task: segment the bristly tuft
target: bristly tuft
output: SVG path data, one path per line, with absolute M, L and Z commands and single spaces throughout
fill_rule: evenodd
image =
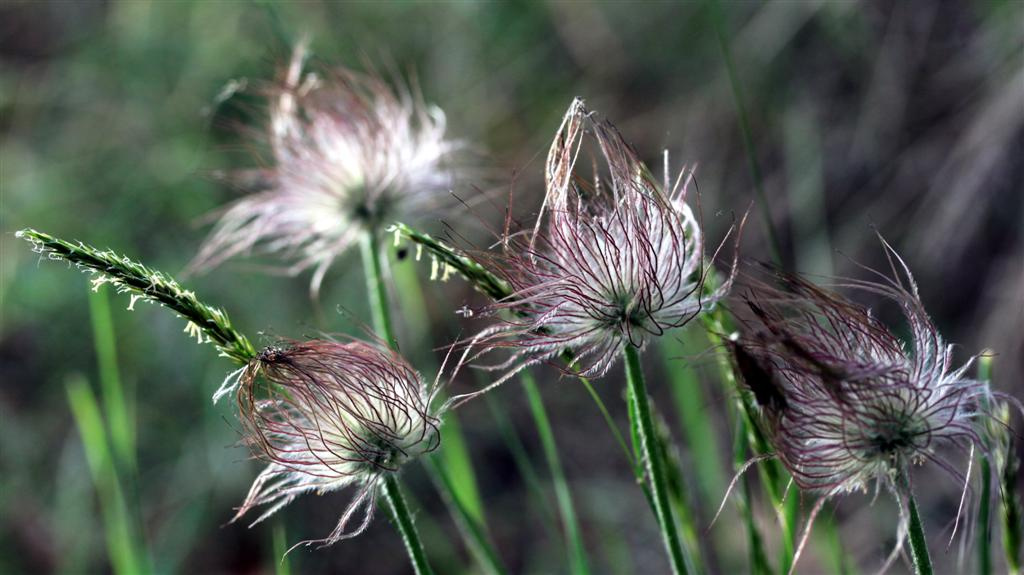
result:
M 430 409 L 433 390 L 402 357 L 390 350 L 359 341 L 344 343 L 321 340 L 288 342 L 262 350 L 241 375 L 237 393 L 239 412 L 245 428 L 245 439 L 258 457 L 269 462 L 268 467 L 259 475 L 234 519 L 241 517 L 256 506 L 268 506 L 253 524 L 262 521 L 303 493 L 311 491 L 322 493 L 353 485 L 358 491 L 334 530 L 324 539 L 305 542 L 328 545 L 363 532 L 372 517 L 376 495 L 385 474 L 396 473 L 405 462 L 434 450 L 440 445 L 439 413 Z M 351 530 L 347 525 L 361 507 L 367 509 L 359 526 Z
M 842 280 L 836 286 L 882 296 L 900 306 L 911 335 L 905 341 L 866 308 L 796 276 L 777 274 L 778 286 L 754 280 L 742 298 L 753 317 L 740 339 L 729 344 L 743 379 L 759 404 L 767 438 L 798 486 L 825 499 L 838 494 L 865 489 L 872 483 L 893 493 L 902 504 L 897 551 L 907 531 L 906 500 L 910 489 L 909 468 L 927 462 L 935 463 L 966 488 L 971 468 L 964 472 L 948 457 L 953 450 L 969 461 L 976 448 L 989 455 L 978 431 L 992 415 L 987 407 L 992 394 L 987 383 L 965 376 L 973 360 L 959 367 L 953 366 L 952 346 L 946 345 L 925 311 L 910 273 L 899 257 L 885 244 L 892 267 L 892 276 L 878 274 L 883 281 Z
M 362 233 L 380 230 L 398 219 L 418 220 L 457 204 L 450 193 L 466 173 L 461 157 L 464 146 L 445 138 L 445 115 L 439 108 L 425 104 L 419 94 L 399 79 L 392 85 L 380 78 L 343 69 L 331 69 L 320 75 L 303 73 L 306 50 L 299 45 L 279 87 L 271 91 L 268 135 L 274 164 L 268 170 L 245 171 L 234 180 L 262 182 L 256 190 L 226 208 L 191 265 L 192 271 L 212 268 L 232 257 L 254 253 L 269 254 L 288 262 L 286 271 L 293 275 L 314 267 L 310 290 L 315 294 L 331 262 L 354 244 Z
M 601 376 L 609 370 L 627 344 L 642 348 L 648 341 L 685 324 L 715 304 L 730 289 L 732 274 L 714 290 L 704 284 L 708 270 L 700 224 L 685 198 L 694 173 L 684 168 L 674 179 L 667 172 L 663 182 L 658 182 L 610 122 L 595 120 L 578 99 L 569 108 L 546 160 L 546 197 L 532 234 L 508 234 L 502 243 L 506 251 L 492 267 L 512 293 L 492 306 L 491 312 L 509 312 L 509 317 L 471 340 L 470 346 L 479 348 L 477 355 L 496 349 L 512 350 L 511 360 L 495 368 L 511 368 L 502 380 L 529 364 L 556 358 L 570 350 L 578 361 L 581 376 Z M 592 142 L 599 148 L 604 175 L 585 178 L 577 172 L 576 161 L 583 146 Z

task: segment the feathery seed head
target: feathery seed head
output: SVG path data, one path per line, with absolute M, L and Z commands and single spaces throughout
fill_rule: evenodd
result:
M 509 310 L 516 316 L 476 337 L 485 350 L 503 347 L 514 349 L 513 363 L 523 358 L 522 365 L 550 359 L 570 349 L 580 361 L 583 375 L 596 376 L 605 374 L 627 344 L 641 347 L 649 340 L 688 322 L 723 296 L 731 285 L 731 277 L 716 289 L 704 292 L 705 266 L 703 239 L 697 218 L 684 200 L 693 171 L 683 170 L 673 182 L 667 174 L 660 184 L 610 123 L 594 120 L 578 99 L 571 106 L 549 152 L 546 167 L 547 194 L 532 235 L 508 237 L 499 272 L 514 292 L 494 306 L 495 310 Z M 607 176 L 581 177 L 576 170 L 576 158 L 591 137 L 598 147 Z
M 886 297 L 900 306 L 912 336 L 905 342 L 866 309 L 836 294 L 793 276 L 782 276 L 783 290 L 761 284 L 753 286 L 745 299 L 754 316 L 749 333 L 731 345 L 738 368 L 761 408 L 775 452 L 801 488 L 829 495 L 865 488 L 873 479 L 892 489 L 911 464 L 933 461 L 958 478 L 962 475 L 940 454 L 940 447 L 983 448 L 974 419 L 990 416 L 985 410 L 990 392 L 986 383 L 964 377 L 970 363 L 954 369 L 951 346 L 946 345 L 920 303 L 916 286 L 905 267 L 906 283 L 895 274 L 883 283 L 849 280 L 839 285 Z M 902 262 L 886 245 L 891 257 Z
M 311 288 L 315 294 L 330 264 L 363 234 L 377 230 L 397 219 L 418 219 L 454 204 L 449 192 L 463 173 L 458 160 L 461 145 L 445 138 L 445 116 L 439 108 L 426 105 L 413 89 L 400 83 L 394 87 L 380 78 L 343 69 L 331 70 L 320 76 L 303 73 L 304 47 L 297 47 L 281 87 L 271 92 L 269 138 L 274 166 L 258 175 L 264 188 L 248 195 L 227 208 L 191 266 L 195 269 L 211 268 L 234 256 L 257 252 L 275 255 L 289 262 L 288 272 L 294 274 L 315 267 Z
M 261 521 L 306 491 L 322 493 L 353 485 L 359 490 L 333 532 L 319 543 L 329 544 L 360 534 L 371 518 L 377 489 L 385 474 L 397 472 L 404 463 L 439 447 L 439 412 L 430 408 L 432 386 L 426 385 L 418 373 L 396 353 L 358 340 L 347 343 L 315 340 L 265 348 L 251 361 L 240 378 L 237 395 L 246 441 L 258 456 L 270 463 L 256 480 L 235 519 L 259 505 L 269 506 L 255 522 Z M 367 509 L 361 526 L 347 531 L 347 523 L 362 505 Z

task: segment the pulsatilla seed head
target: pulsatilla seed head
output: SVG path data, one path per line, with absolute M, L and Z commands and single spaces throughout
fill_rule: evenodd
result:
M 406 461 L 436 449 L 439 444 L 439 415 L 430 409 L 432 386 L 425 385 L 418 373 L 398 354 L 358 340 L 346 343 L 317 340 L 267 347 L 254 358 L 240 375 L 237 397 L 245 440 L 258 457 L 270 463 L 258 477 L 235 519 L 257 506 L 269 506 L 255 522 L 260 522 L 304 492 L 323 493 L 351 485 L 359 490 L 333 532 L 319 543 L 330 544 L 362 532 L 372 516 L 377 489 L 385 474 L 396 472 Z M 354 530 L 347 530 L 349 521 L 361 506 L 367 508 L 362 524 Z
M 864 307 L 797 277 L 780 275 L 781 287 L 756 282 L 743 298 L 753 316 L 745 336 L 731 344 L 737 366 L 762 409 L 766 431 L 776 453 L 801 488 L 828 496 L 866 487 L 873 480 L 896 491 L 911 464 L 933 461 L 960 480 L 964 479 L 940 448 L 984 449 L 974 420 L 989 416 L 986 406 L 991 393 L 986 383 L 965 377 L 971 362 L 954 369 L 951 346 L 946 345 L 924 309 L 911 276 L 902 261 L 886 244 L 889 256 L 903 270 L 879 283 L 854 280 L 841 281 L 837 286 L 881 296 L 899 304 L 911 334 L 905 342 Z
M 601 376 L 609 370 L 627 344 L 643 348 L 646 342 L 690 321 L 725 295 L 732 281 L 732 275 L 715 287 L 705 283 L 707 267 L 701 226 L 685 198 L 694 173 L 685 169 L 672 179 L 667 172 L 659 183 L 616 129 L 608 122 L 595 120 L 578 99 L 568 111 L 550 149 L 546 165 L 546 197 L 532 234 L 510 234 L 504 240 L 505 252 L 495 266 L 514 292 L 492 308 L 509 312 L 510 318 L 478 335 L 473 341 L 484 349 L 511 348 L 514 357 L 504 367 L 519 363 L 516 368 L 557 357 L 568 349 L 576 356 L 583 376 Z M 596 161 L 592 179 L 578 174 L 575 164 L 583 146 L 595 146 L 603 162 Z
M 272 254 L 287 262 L 290 275 L 315 267 L 310 288 L 315 294 L 330 264 L 362 235 L 399 219 L 417 220 L 429 214 L 436 214 L 456 204 L 450 193 L 468 167 L 461 157 L 465 146 L 447 139 L 445 116 L 439 108 L 425 104 L 417 92 L 398 79 L 392 85 L 379 77 L 333 68 L 320 75 L 302 73 L 306 51 L 299 45 L 280 85 L 268 91 L 270 104 L 268 136 L 273 164 L 265 170 L 246 170 L 229 178 L 252 192 L 226 208 L 192 264 L 193 270 L 208 269 L 232 257 L 252 253 Z

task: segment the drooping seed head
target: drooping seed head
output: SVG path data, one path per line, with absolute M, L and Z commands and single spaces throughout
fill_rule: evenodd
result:
M 684 325 L 725 295 L 732 276 L 715 289 L 707 289 L 704 245 L 699 222 L 685 200 L 693 171 L 683 170 L 675 180 L 657 181 L 611 123 L 595 120 L 578 99 L 571 106 L 549 152 L 547 163 L 547 194 L 532 235 L 506 237 L 506 253 L 497 268 L 514 293 L 494 306 L 495 311 L 509 311 L 513 317 L 479 335 L 474 342 L 486 349 L 509 348 L 522 365 L 553 358 L 569 349 L 581 362 L 582 375 L 600 376 L 610 368 L 627 344 L 639 347 L 670 329 Z M 575 170 L 581 147 L 592 139 L 598 148 L 606 175 L 586 179 Z
M 280 87 L 270 91 L 269 140 L 273 164 L 266 170 L 239 174 L 238 180 L 256 180 L 263 189 L 252 192 L 228 207 L 192 263 L 193 270 L 211 268 L 230 258 L 255 252 L 274 255 L 288 263 L 287 271 L 293 275 L 315 267 L 310 289 L 315 293 L 332 261 L 350 247 L 362 234 L 401 219 L 418 220 L 454 204 L 450 193 L 464 172 L 460 156 L 463 146 L 445 138 L 445 115 L 439 108 L 425 104 L 417 93 L 397 80 L 394 86 L 380 78 L 343 69 L 328 70 L 321 76 L 303 73 L 304 47 L 298 46 Z
M 359 534 L 371 519 L 376 491 L 385 474 L 397 472 L 404 463 L 439 447 L 439 414 L 430 408 L 432 390 L 403 358 L 394 352 L 357 340 L 347 343 L 315 340 L 266 348 L 253 359 L 242 374 L 237 393 L 240 417 L 244 424 L 245 440 L 258 457 L 269 462 L 268 467 L 258 476 L 235 519 L 257 506 L 269 506 L 255 522 L 261 521 L 308 490 L 322 493 L 353 485 L 359 490 L 333 532 L 319 543 L 329 544 Z M 368 509 L 361 527 L 346 532 L 347 523 L 361 505 Z
M 873 479 L 892 489 L 911 465 L 931 460 L 959 479 L 963 478 L 941 449 L 982 447 L 974 419 L 988 416 L 983 407 L 990 393 L 987 383 L 965 377 L 971 362 L 958 368 L 953 367 L 952 346 L 946 345 L 922 306 L 915 284 L 904 266 L 905 281 L 895 274 L 882 283 L 846 280 L 840 286 L 882 296 L 900 305 L 911 335 L 905 341 L 864 307 L 795 276 L 782 276 L 782 288 L 756 283 L 744 298 L 754 317 L 747 333 L 732 345 L 737 365 L 761 408 L 775 452 L 801 488 L 828 496 L 866 487 Z

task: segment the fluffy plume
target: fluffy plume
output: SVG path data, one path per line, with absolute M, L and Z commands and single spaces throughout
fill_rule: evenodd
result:
M 305 542 L 329 545 L 362 532 L 372 519 L 378 489 L 386 473 L 396 473 L 406 461 L 435 450 L 439 444 L 439 414 L 430 409 L 434 386 L 426 385 L 417 372 L 397 353 L 360 341 L 341 343 L 321 339 L 266 348 L 252 360 L 241 375 L 237 393 L 240 417 L 245 427 L 245 439 L 256 455 L 270 463 L 254 482 L 235 519 L 241 517 L 257 506 L 267 506 L 253 524 L 262 521 L 303 493 L 313 491 L 319 494 L 351 486 L 357 490 L 334 530 L 324 539 Z M 361 522 L 354 529 L 348 526 L 361 509 L 365 509 Z
M 976 420 L 992 416 L 985 410 L 991 393 L 986 382 L 969 379 L 966 374 L 971 362 L 954 368 L 951 346 L 946 344 L 925 312 L 909 270 L 886 243 L 893 274 L 878 282 L 846 280 L 836 286 L 880 296 L 898 304 L 906 320 L 911 337 L 904 341 L 866 308 L 797 277 L 779 274 L 780 287 L 755 282 L 743 298 L 754 316 L 744 336 L 731 344 L 739 371 L 760 406 L 765 430 L 774 450 L 800 488 L 821 496 L 806 529 L 825 500 L 840 493 L 867 489 L 871 483 L 891 491 L 901 503 L 900 544 L 905 536 L 907 524 L 905 500 L 909 487 L 909 469 L 914 465 L 932 461 L 965 486 L 971 470 L 962 473 L 944 448 L 958 449 L 968 462 L 977 447 L 984 451 Z
M 298 46 L 280 87 L 270 92 L 269 138 L 273 163 L 268 170 L 238 174 L 235 180 L 261 183 L 258 189 L 227 207 L 191 265 L 192 270 L 211 268 L 234 256 L 256 253 L 271 254 L 289 263 L 286 271 L 293 275 L 314 267 L 311 290 L 315 295 L 330 264 L 357 241 L 361 234 L 375 231 L 398 219 L 419 219 L 455 204 L 450 192 L 463 170 L 458 161 L 461 145 L 445 138 L 445 116 L 439 108 L 426 105 L 415 91 L 400 83 L 393 87 L 380 78 L 342 69 L 329 70 L 322 76 L 303 74 L 305 49 Z
M 550 149 L 546 165 L 546 197 L 532 234 L 509 234 L 504 241 L 505 252 L 493 267 L 512 293 L 492 306 L 492 311 L 507 311 L 508 318 L 474 338 L 471 344 L 485 351 L 501 348 L 512 349 L 512 358 L 497 369 L 513 368 L 498 383 L 527 365 L 554 358 L 571 349 L 584 376 L 600 376 L 607 372 L 627 345 L 643 347 L 647 341 L 689 321 L 727 294 L 732 276 L 715 288 L 705 285 L 707 261 L 699 222 L 685 199 L 693 170 L 682 170 L 673 181 L 666 170 L 664 182 L 658 182 L 611 123 L 593 120 L 581 101 L 576 99 L 568 111 Z M 603 160 L 601 172 L 586 180 L 577 173 L 576 162 L 583 145 L 593 139 Z

